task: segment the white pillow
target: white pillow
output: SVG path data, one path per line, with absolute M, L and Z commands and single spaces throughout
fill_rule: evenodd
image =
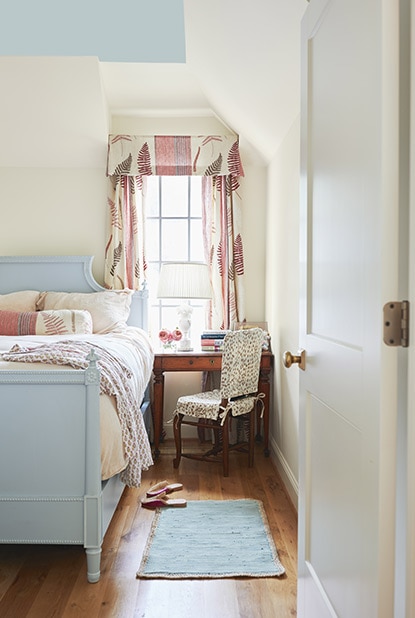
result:
M 85 293 L 45 292 L 41 293 L 36 306 L 38 310 L 74 309 L 87 311 L 92 315 L 93 329 L 93 333 L 107 333 L 113 330 L 118 326 L 125 324 L 129 316 L 131 303 L 131 299 L 133 294 L 132 290 L 108 290 L 101 292 Z
M 0 295 L 0 310 L 9 311 L 25 312 L 30 311 L 36 311 L 36 303 L 39 297 L 40 293 L 39 291 L 27 290 L 25 291 L 21 291 Z

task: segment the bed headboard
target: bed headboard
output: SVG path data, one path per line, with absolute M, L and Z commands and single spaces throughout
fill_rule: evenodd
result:
M 106 290 L 96 282 L 92 274 L 92 268 L 93 256 L 0 256 L 0 295 L 23 290 L 53 291 L 64 292 L 82 292 L 87 293 Z M 148 330 L 148 290 L 137 291 L 133 296 L 128 324 Z

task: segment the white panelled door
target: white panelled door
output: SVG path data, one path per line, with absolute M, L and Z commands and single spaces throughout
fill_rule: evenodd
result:
M 388 300 L 398 300 L 399 146 L 398 80 L 398 3 L 394 0 L 311 0 L 302 22 L 301 303 L 300 347 L 306 349 L 306 369 L 300 372 L 300 465 L 298 617 L 389 618 L 393 617 L 395 480 L 397 387 L 396 371 L 398 351 L 382 342 L 382 305 Z

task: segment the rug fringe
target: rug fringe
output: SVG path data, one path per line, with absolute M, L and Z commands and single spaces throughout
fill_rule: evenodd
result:
M 144 550 L 142 559 L 139 571 L 138 570 L 136 574 L 136 578 L 142 578 L 139 575 L 140 571 L 144 568 L 148 560 L 150 548 L 153 540 L 158 523 L 161 513 L 161 509 L 157 508 L 155 511 L 150 530 Z

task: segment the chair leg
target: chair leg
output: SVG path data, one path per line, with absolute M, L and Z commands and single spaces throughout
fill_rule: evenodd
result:
M 197 430 L 199 440 L 201 444 L 204 443 L 205 443 L 206 439 L 205 435 L 205 431 L 204 427 L 198 427 Z
M 223 427 L 222 436 L 222 451 L 223 473 L 224 477 L 229 477 L 229 414 L 227 414 Z
M 183 414 L 178 414 L 174 416 L 173 425 L 174 438 L 175 442 L 176 450 L 176 456 L 174 460 L 173 459 L 173 464 L 174 468 L 178 468 L 180 463 L 182 452 L 181 426 L 183 418 Z
M 213 430 L 213 451 L 214 453 L 218 453 L 222 450 L 223 446 L 223 427 L 221 427 L 219 423 L 218 425 L 216 422 L 212 422 Z
M 256 411 L 255 406 L 248 416 L 249 420 L 249 432 L 248 455 L 248 466 L 253 468 L 254 462 L 254 452 L 255 430 L 255 425 Z

